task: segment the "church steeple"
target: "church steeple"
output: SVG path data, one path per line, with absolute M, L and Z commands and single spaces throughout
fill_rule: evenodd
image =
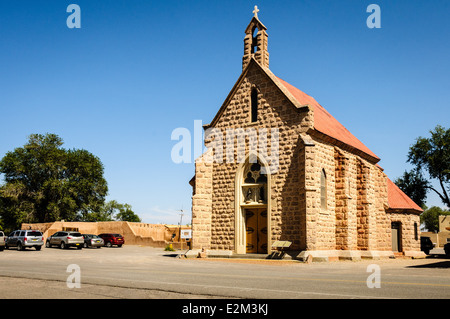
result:
M 250 61 L 253 56 L 256 61 L 264 67 L 269 67 L 268 39 L 268 35 L 266 32 L 267 28 L 262 24 L 258 18 L 259 9 L 255 5 L 254 15 L 250 23 L 247 27 L 245 31 L 246 35 L 244 39 L 244 47 L 243 66 L 243 70 Z

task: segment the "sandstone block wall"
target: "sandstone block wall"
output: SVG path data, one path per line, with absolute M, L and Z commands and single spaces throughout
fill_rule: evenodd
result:
M 193 222 L 194 248 L 235 251 L 236 230 L 236 207 L 240 207 L 236 183 L 237 172 L 242 167 L 238 155 L 244 151 L 247 157 L 254 141 L 248 138 L 240 141 L 231 141 L 227 135 L 227 129 L 255 129 L 258 133 L 262 129 L 269 130 L 267 150 L 270 156 L 270 129 L 278 129 L 279 169 L 270 176 L 271 186 L 268 190 L 269 243 L 278 240 L 292 241 L 291 250 L 337 250 L 392 251 L 391 222 L 397 219 L 402 222 L 402 235 L 406 238 L 402 244 L 403 249 L 420 250 L 420 241 L 411 238 L 411 228 L 418 219 L 417 214 L 398 214 L 388 211 L 387 177 L 371 158 L 365 156 L 360 152 L 344 147 L 313 129 L 314 111 L 311 107 L 301 110 L 295 107 L 273 82 L 272 78 L 256 67 L 250 67 L 242 80 L 227 99 L 225 108 L 220 111 L 213 128 L 220 131 L 227 142 L 235 146 L 232 153 L 219 153 L 211 146 L 209 156 L 218 156 L 222 160 L 212 163 L 196 162 L 196 173 L 193 200 Z M 255 88 L 258 93 L 258 122 L 251 122 L 251 92 Z M 322 170 L 326 176 L 327 209 L 321 209 L 320 179 Z M 214 145 L 215 136 L 205 139 L 205 145 Z
M 269 235 L 271 241 L 280 240 L 289 240 L 293 242 L 293 248 L 298 249 L 305 246 L 306 233 L 301 221 L 301 213 L 304 209 L 305 200 L 301 200 L 299 189 L 299 183 L 302 172 L 300 166 L 299 155 L 302 151 L 302 142 L 299 134 L 306 131 L 311 125 L 310 114 L 306 113 L 302 115 L 295 109 L 280 91 L 263 72 L 255 68 L 250 70 L 232 98 L 215 126 L 226 136 L 226 129 L 233 128 L 253 128 L 257 131 L 261 128 L 279 128 L 279 170 L 271 176 L 272 180 L 272 187 L 268 192 L 268 196 L 271 202 L 271 209 L 269 213 L 271 228 Z M 202 239 L 206 248 L 225 250 L 234 250 L 235 219 L 235 189 L 236 171 L 239 165 L 238 160 L 238 151 L 245 150 L 248 156 L 249 145 L 247 140 L 245 145 L 235 144 L 234 153 L 234 163 L 230 163 L 224 152 L 222 163 L 214 163 L 209 173 L 212 180 L 200 182 L 203 175 L 196 176 L 196 193 L 193 197 L 193 212 L 198 223 L 193 222 L 195 234 L 199 234 L 199 228 L 206 232 L 211 232 L 210 244 L 204 239 L 198 238 L 197 243 Z M 258 125 L 250 122 L 250 93 L 253 88 L 258 89 Z M 271 137 L 269 129 L 267 150 L 269 156 L 272 147 L 270 143 Z M 208 189 L 211 182 L 211 194 L 200 193 L 200 188 Z M 200 172 L 204 167 L 199 163 L 196 168 L 196 172 Z M 207 222 L 211 218 L 210 229 L 201 223 Z M 206 218 L 197 218 L 197 214 L 202 213 Z M 199 200 L 204 200 L 198 208 Z M 210 215 L 205 211 L 208 207 Z
M 212 178 L 213 166 L 210 152 L 207 152 L 197 159 L 195 165 L 195 179 L 193 187 L 192 206 L 192 247 L 198 249 L 204 248 L 209 249 L 211 248 L 212 228 L 211 230 L 212 202 Z

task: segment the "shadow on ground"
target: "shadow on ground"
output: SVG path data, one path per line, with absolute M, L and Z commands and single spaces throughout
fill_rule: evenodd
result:
M 450 268 L 450 259 L 449 257 L 441 256 L 438 257 L 430 256 L 426 258 L 431 262 L 427 264 L 409 266 L 406 268 Z

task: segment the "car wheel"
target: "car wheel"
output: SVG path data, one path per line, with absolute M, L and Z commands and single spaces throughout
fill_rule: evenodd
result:
M 118 247 L 122 247 L 122 244 L 119 244 Z
M 0 246 L 0 251 L 3 251 L 5 247 L 6 246 Z
M 83 246 L 84 248 L 88 248 L 88 244 L 85 242 Z
M 107 242 L 106 245 L 106 247 L 112 247 L 112 246 L 111 242 Z
M 40 251 L 41 250 L 41 246 L 35 246 L 36 251 Z
M 431 251 L 427 250 L 422 251 L 427 255 L 429 255 L 429 252 Z
M 67 248 L 66 247 L 65 243 L 62 241 L 60 244 L 60 248 L 63 249 Z
M 19 242 L 17 246 L 17 250 L 20 251 L 24 250 L 23 249 L 22 244 Z
M 49 241 L 46 241 L 46 248 L 51 248 L 51 245 Z

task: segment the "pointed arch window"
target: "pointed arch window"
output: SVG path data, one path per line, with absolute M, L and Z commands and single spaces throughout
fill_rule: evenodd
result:
M 243 200 L 245 204 L 267 204 L 267 175 L 263 173 L 261 164 L 259 161 L 255 163 L 248 163 L 244 171 L 243 177 L 244 179 L 242 186 Z
M 252 39 L 251 52 L 252 54 L 258 51 L 257 38 L 258 29 L 255 25 L 252 30 Z
M 251 121 L 252 123 L 257 122 L 258 112 L 258 92 L 256 88 L 253 88 L 251 92 Z
M 327 209 L 327 180 L 326 173 L 324 169 L 321 170 L 320 187 L 320 193 L 321 209 L 322 211 L 326 211 Z

